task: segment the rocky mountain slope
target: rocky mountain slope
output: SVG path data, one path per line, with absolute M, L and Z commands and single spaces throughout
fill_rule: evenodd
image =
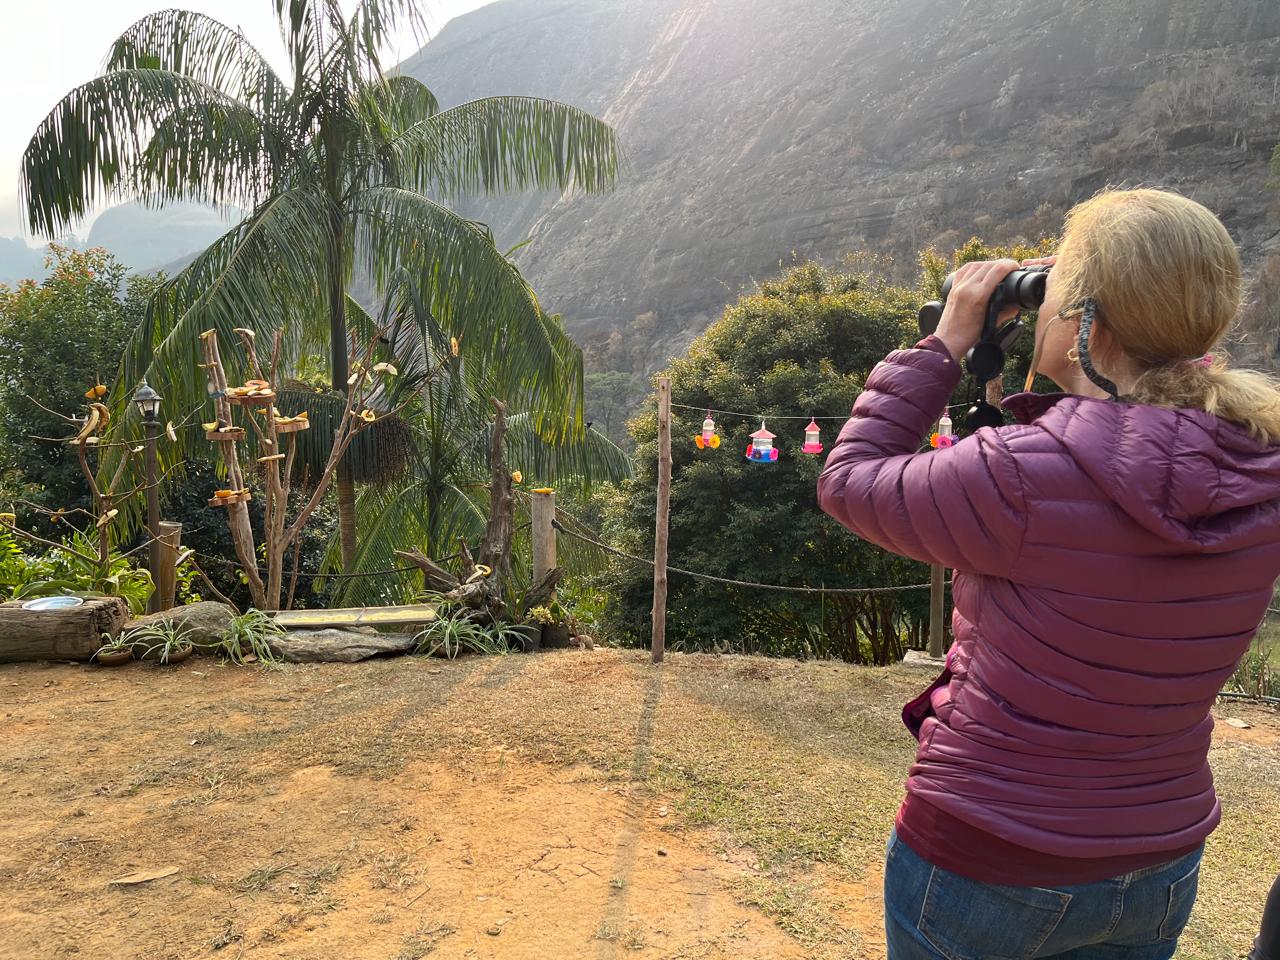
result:
M 1280 221 L 1264 188 L 1267 161 L 1280 138 L 1280 5 L 1273 0 L 594 0 L 504 0 L 452 22 L 403 68 L 428 84 L 447 105 L 494 93 L 540 95 L 575 103 L 611 121 L 624 139 L 630 163 L 615 192 L 601 196 L 534 196 L 466 202 L 463 210 L 491 224 L 504 244 L 534 237 L 519 260 L 545 300 L 591 350 L 595 367 L 651 370 L 685 345 L 741 288 L 797 255 L 834 260 L 857 248 L 895 255 L 899 274 L 908 274 L 915 250 L 934 241 L 944 246 L 975 233 L 991 240 L 1054 232 L 1066 207 L 1108 183 L 1168 185 L 1199 198 L 1222 215 L 1254 265 L 1280 244 Z

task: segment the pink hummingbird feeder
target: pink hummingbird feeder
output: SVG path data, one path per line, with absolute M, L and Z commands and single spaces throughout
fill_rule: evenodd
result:
M 806 454 L 815 455 L 822 453 L 824 448 L 820 440 L 820 429 L 816 423 L 816 419 L 811 417 L 810 423 L 805 429 L 805 441 L 802 447 L 802 453 Z
M 716 432 L 716 425 L 709 411 L 703 423 L 701 433 L 694 438 L 697 449 L 716 449 L 720 446 L 721 438 Z
M 756 463 L 769 463 L 776 462 L 778 458 L 778 451 L 773 446 L 775 435 L 767 430 L 762 419 L 761 429 L 751 435 L 751 443 L 746 452 L 746 458 Z

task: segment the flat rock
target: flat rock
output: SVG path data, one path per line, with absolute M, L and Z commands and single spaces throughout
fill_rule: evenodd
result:
M 282 659 L 289 662 L 356 662 L 373 657 L 404 654 L 413 648 L 413 636 L 405 634 L 382 634 L 353 630 L 331 628 L 320 630 L 295 630 L 271 641 L 272 650 Z
M 222 639 L 236 611 L 226 604 L 216 601 L 202 601 L 195 603 L 140 617 L 125 624 L 126 631 L 151 623 L 172 622 L 181 624 L 190 629 L 190 639 L 197 647 L 217 645 Z
M 946 664 L 945 658 L 936 658 L 929 656 L 928 652 L 915 650 L 908 650 L 905 654 L 902 663 L 906 665 L 922 666 L 939 669 L 945 668 Z

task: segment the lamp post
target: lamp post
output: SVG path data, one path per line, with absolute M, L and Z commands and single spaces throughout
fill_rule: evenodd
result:
M 158 583 L 161 561 L 161 544 L 159 538 L 159 502 L 157 458 L 157 443 L 160 426 L 159 414 L 162 397 L 144 379 L 134 394 L 133 399 L 143 419 L 145 434 L 145 474 L 147 513 L 147 527 L 150 540 L 148 554 L 148 567 L 154 584 Z M 160 609 L 159 589 L 154 589 L 148 604 L 149 613 Z

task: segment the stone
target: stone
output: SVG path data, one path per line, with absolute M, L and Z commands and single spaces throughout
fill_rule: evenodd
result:
M 415 643 L 411 634 L 371 634 L 361 631 L 330 628 L 321 630 L 304 630 L 290 631 L 283 636 L 270 641 L 271 649 L 282 659 L 289 662 L 341 662 L 352 663 L 378 656 L 401 655 L 410 651 Z
M 236 612 L 232 607 L 217 601 L 203 601 L 143 616 L 126 623 L 124 629 L 128 631 L 151 623 L 171 622 L 180 624 L 188 628 L 190 642 L 198 648 L 209 648 L 218 645 L 223 639 L 230 623 Z

